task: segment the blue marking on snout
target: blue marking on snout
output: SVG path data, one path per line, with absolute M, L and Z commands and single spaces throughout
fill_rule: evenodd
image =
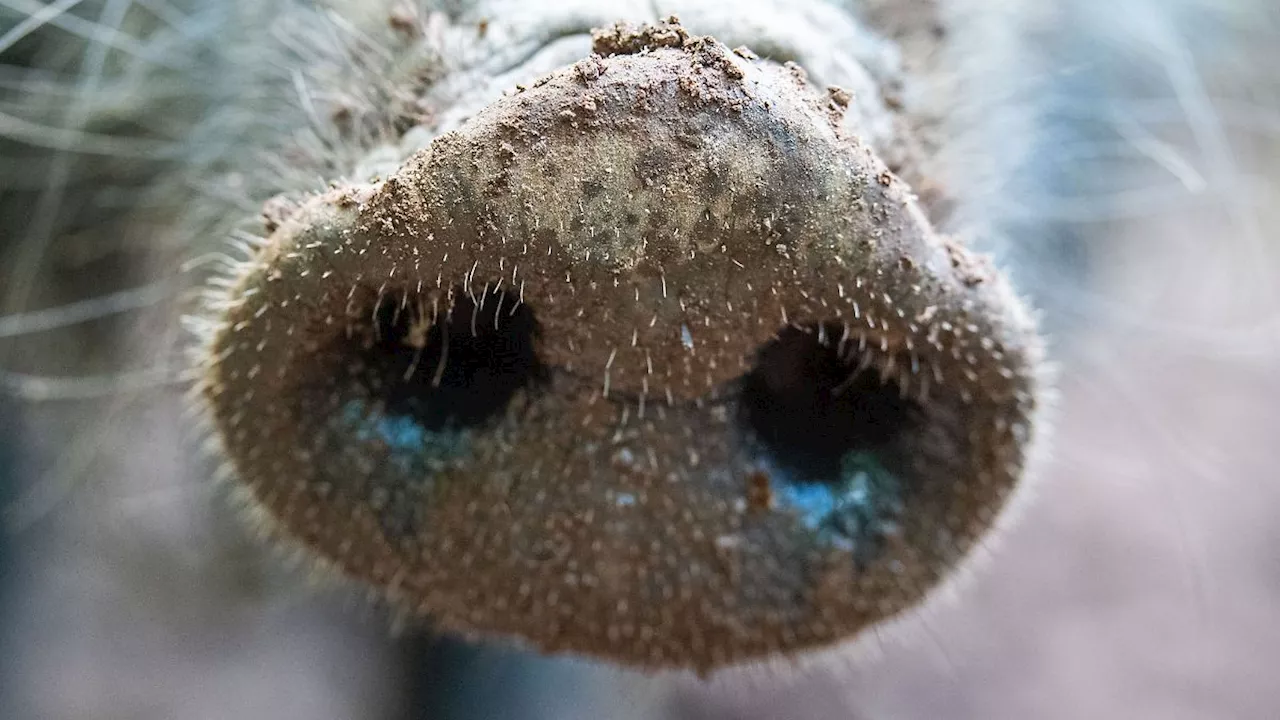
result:
M 469 450 L 470 432 L 448 426 L 438 430 L 428 430 L 412 415 L 390 415 L 372 409 L 362 400 L 351 400 L 344 405 L 341 414 L 341 424 L 360 443 L 383 445 L 386 449 L 388 459 L 400 470 L 407 473 L 423 473 L 439 470 L 447 462 L 465 454 Z
M 863 451 L 850 451 L 841 458 L 840 477 L 829 480 L 797 479 L 791 472 L 772 468 L 770 475 L 775 507 L 794 513 L 801 526 L 813 532 L 819 543 L 850 551 L 860 560 L 868 560 L 876 554 L 884 537 L 899 531 L 898 519 L 903 511 L 902 487 L 899 480 L 871 453 Z

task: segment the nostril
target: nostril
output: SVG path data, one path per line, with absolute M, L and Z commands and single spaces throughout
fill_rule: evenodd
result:
M 740 407 L 743 424 L 778 465 L 801 478 L 815 481 L 837 477 L 848 452 L 878 450 L 909 427 L 917 403 L 907 398 L 895 378 L 883 378 L 878 365 L 863 362 L 856 343 L 839 343 L 841 327 L 828 325 L 820 333 L 817 327 L 802 328 L 788 327 L 760 350 L 755 367 L 742 379 Z
M 480 425 L 501 413 L 516 392 L 539 381 L 545 372 L 533 348 L 538 325 L 532 309 L 499 289 L 492 289 L 470 296 L 461 287 L 452 290 L 453 301 L 447 309 L 432 306 L 408 293 L 398 299 L 384 295 L 375 305 L 370 325 L 344 339 L 350 377 L 354 384 L 368 389 L 371 399 L 380 404 L 388 415 L 412 417 L 424 430 L 463 429 Z
M 517 393 L 538 384 L 546 375 L 533 347 L 538 323 L 531 308 L 495 288 L 471 296 L 458 286 L 443 299 L 429 300 L 414 291 L 363 293 L 367 304 L 354 308 L 354 317 L 329 348 L 299 394 L 299 418 L 326 417 L 320 436 L 329 467 L 380 465 L 384 481 L 397 478 L 429 488 L 434 474 L 466 458 L 473 449 L 475 436 L 499 421 Z M 384 517 L 383 524 L 396 537 L 408 536 L 412 523 L 398 521 L 389 525 Z
M 794 512 L 802 525 L 816 534 L 818 541 L 850 550 L 860 564 L 872 560 L 882 545 L 882 537 L 896 531 L 906 491 L 896 448 L 909 444 L 927 418 L 917 400 L 908 397 L 898 379 L 883 372 L 885 366 L 862 344 L 848 340 L 841 325 L 826 324 L 803 327 L 788 326 L 759 351 L 755 366 L 740 382 L 739 423 L 752 453 L 766 469 L 774 502 L 781 510 Z

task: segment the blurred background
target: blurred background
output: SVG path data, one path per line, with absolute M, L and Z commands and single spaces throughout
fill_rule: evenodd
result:
M 1158 2 L 1138 0 L 967 3 L 1000 38 L 962 38 L 963 44 L 1005 43 L 1016 60 L 959 78 L 968 101 L 954 109 L 977 129 L 952 153 L 1019 153 L 968 208 L 993 228 L 980 239 L 1043 311 L 1061 381 L 1052 447 L 1029 502 L 961 593 L 802 672 L 760 672 L 701 683 L 677 678 L 650 679 L 580 661 L 535 659 L 497 648 L 475 648 L 419 630 L 388 633 L 389 617 L 356 591 L 320 583 L 249 539 L 183 415 L 180 315 L 191 303 L 186 263 L 216 249 L 192 241 L 210 221 L 189 203 L 252 194 L 229 160 L 248 132 L 284 120 L 269 83 L 244 81 L 279 60 L 260 46 L 276 35 L 228 32 L 268 22 L 280 8 L 155 0 L 0 0 L 0 715 L 17 719 L 284 718 L 694 718 L 1261 719 L 1280 716 L 1280 523 L 1280 220 L 1280 10 L 1267 0 Z

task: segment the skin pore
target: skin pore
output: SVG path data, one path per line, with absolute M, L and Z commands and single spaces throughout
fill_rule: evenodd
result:
M 1005 500 L 930 480 L 1000 466 L 1006 491 L 1019 481 L 1026 442 L 967 437 L 974 397 L 989 427 L 1013 427 L 1029 415 L 994 378 L 1038 379 L 1037 342 L 1016 298 L 944 231 L 991 251 L 999 241 L 968 230 L 991 221 L 989 176 L 1012 167 L 1019 133 L 1007 130 L 982 162 L 962 163 L 964 108 L 947 40 L 971 31 L 929 3 L 849 9 L 818 2 L 797 13 L 762 2 L 756 12 L 725 15 L 709 3 L 676 8 L 688 30 L 610 30 L 615 19 L 659 21 L 664 15 L 625 3 L 542 9 L 498 3 L 431 13 L 411 8 L 347 9 L 328 17 L 297 13 L 273 44 L 308 60 L 282 63 L 259 38 L 228 39 L 258 53 L 240 76 L 265 76 L 224 90 L 242 116 L 174 109 L 174 122 L 122 129 L 100 108 L 77 141 L 151 133 L 200 148 L 211 118 L 264 140 L 248 152 L 227 139 L 174 168 L 155 156 L 133 168 L 157 190 L 128 221 L 172 245 L 142 240 L 151 265 L 168 255 L 198 261 L 177 287 L 206 286 L 208 296 L 165 303 L 197 319 L 193 383 L 220 450 L 212 465 L 189 470 L 192 487 L 221 467 L 253 527 L 329 578 L 349 575 L 376 588 L 412 627 L 431 617 L 445 630 L 598 657 L 622 665 L 710 672 L 724 665 L 818 655 L 856 635 L 878 638 L 877 622 L 915 604 L 983 539 Z M 92 387 L 57 383 L 11 359 L 5 385 L 29 396 L 88 395 Z M 955 507 L 977 519 L 933 557 L 919 553 Z M 822 160 L 766 159 L 782 128 Z M 1019 283 L 1052 310 L 1071 278 Z M 869 577 L 871 611 L 839 617 L 860 577 Z M 593 227 L 628 228 L 627 210 L 654 233 L 599 238 Z M 122 396 L 121 363 L 110 356 L 97 365 L 112 394 Z M 134 345 L 149 362 L 172 346 L 147 330 Z M 144 477 L 155 457 L 119 460 L 109 473 Z M 976 324 L 969 348 L 930 334 Z M 577 668 L 569 685 L 585 695 L 599 675 Z M 200 256 L 224 251 L 228 233 L 240 244 L 233 264 Z M 269 598 L 282 574 L 269 565 L 256 573 Z M 711 123 L 687 133 L 661 133 L 683 118 Z M 818 180 L 841 207 L 819 212 Z M 177 437 L 161 435 L 131 446 L 178 447 Z M 548 454 L 570 435 L 578 441 L 549 467 Z M 37 519 L 49 512 L 28 497 L 18 507 Z M 896 595 L 900 567 L 913 574 L 909 593 Z M 64 168 L 67 189 L 92 170 Z M 851 412 L 884 422 L 839 424 Z M 630 559 L 637 537 L 658 543 Z M 986 337 L 1003 357 L 978 357 Z M 49 289 L 6 285 L 13 297 Z M 130 446 L 111 435 L 98 435 L 102 447 Z M 210 71 L 209 98 L 224 91 Z M 459 388 L 488 387 L 480 401 Z M 718 144 L 697 144 L 719 127 Z

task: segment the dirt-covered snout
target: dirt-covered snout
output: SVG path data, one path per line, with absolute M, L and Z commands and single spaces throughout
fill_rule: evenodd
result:
M 1025 311 L 999 275 L 930 225 L 907 186 L 843 122 L 848 93 L 815 91 L 800 72 L 667 24 L 601 30 L 594 53 L 493 104 L 374 184 L 338 186 L 300 206 L 235 277 L 201 356 L 203 403 L 234 470 L 279 531 L 346 574 L 378 586 L 395 603 L 461 632 L 514 637 L 546 650 L 582 652 L 638 666 L 708 668 L 834 643 L 916 604 L 963 560 L 1019 482 L 1039 406 L 1039 341 Z

